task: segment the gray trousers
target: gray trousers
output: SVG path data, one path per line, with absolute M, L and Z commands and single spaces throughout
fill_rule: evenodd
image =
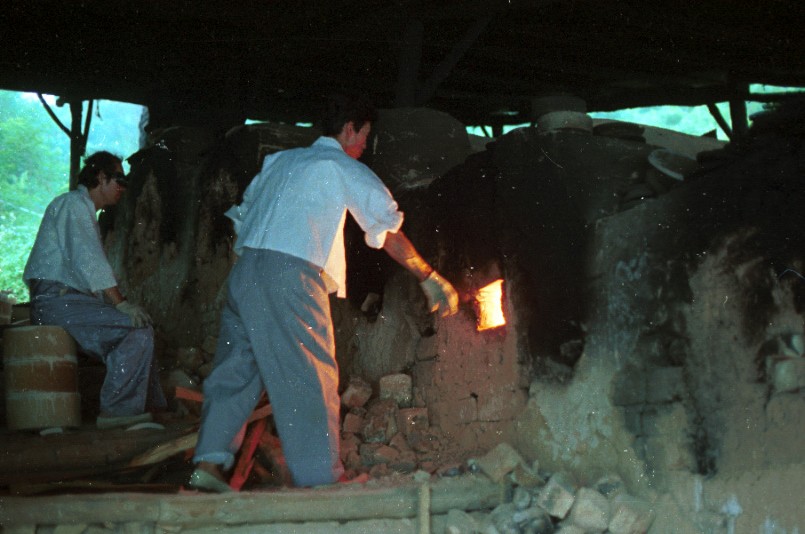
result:
M 144 413 L 147 409 L 160 410 L 165 409 L 167 405 L 154 360 L 154 332 L 151 326 L 135 328 L 129 316 L 97 297 L 76 291 L 61 283 L 47 280 L 34 280 L 31 284 L 31 323 L 38 325 L 55 325 L 64 328 L 84 353 L 106 364 L 106 373 L 100 394 L 100 412 L 115 416 L 124 416 Z
M 232 269 L 227 282 L 227 303 L 222 313 L 221 325 L 213 371 L 205 380 L 201 427 L 194 462 L 207 461 L 230 468 L 239 444 L 235 438 L 256 405 L 263 390 L 267 391 L 288 468 L 297 486 L 313 486 L 335 482 L 344 473 L 340 458 L 338 371 L 328 294 L 319 267 L 298 258 L 274 251 L 246 249 Z

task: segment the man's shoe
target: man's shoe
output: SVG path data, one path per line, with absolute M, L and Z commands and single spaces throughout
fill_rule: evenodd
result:
M 205 492 L 216 493 L 231 493 L 235 491 L 226 483 L 220 480 L 213 475 L 197 467 L 191 475 L 188 484 L 190 488 Z
M 108 429 L 128 427 L 140 423 L 149 422 L 153 420 L 151 413 L 142 413 L 142 414 L 127 416 L 98 416 L 96 423 L 97 429 Z

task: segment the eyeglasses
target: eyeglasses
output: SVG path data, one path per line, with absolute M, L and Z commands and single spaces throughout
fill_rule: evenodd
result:
M 117 171 L 119 172 L 114 172 L 111 176 L 111 178 L 121 186 L 123 187 L 127 187 L 128 185 L 128 180 L 126 175 L 122 172 Z

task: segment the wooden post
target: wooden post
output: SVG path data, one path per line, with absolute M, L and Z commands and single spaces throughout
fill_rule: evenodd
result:
M 733 135 L 734 133 L 735 140 L 739 140 L 744 137 L 748 129 L 748 123 L 746 103 L 743 99 L 734 99 L 729 101 Z
M 430 485 L 428 481 L 425 481 L 419 488 L 418 525 L 418 534 L 430 534 L 430 522 L 431 518 L 430 505 Z
M 92 113 L 93 105 L 93 101 L 89 100 L 87 112 L 82 129 L 83 102 L 80 100 L 70 100 L 69 103 L 71 115 L 70 136 L 70 182 L 69 189 L 74 190 L 78 184 L 78 175 L 80 168 L 80 162 L 85 153 Z
M 81 127 L 83 110 L 83 104 L 80 99 L 66 100 L 62 98 L 57 99 L 57 105 L 62 106 L 65 102 L 69 103 L 71 116 L 71 125 L 69 129 L 63 124 L 53 111 L 40 92 L 36 94 L 46 111 L 59 128 L 67 134 L 70 139 L 70 161 L 69 190 L 74 190 L 78 185 L 77 180 L 80 167 L 80 161 L 85 152 L 91 121 L 93 101 L 89 100 L 88 108 L 84 123 L 83 132 Z
M 446 79 L 460 60 L 483 32 L 491 20 L 491 17 L 485 16 L 478 19 L 469 27 L 459 42 L 455 44 L 451 50 L 434 70 L 430 77 L 421 84 L 416 96 L 418 106 L 424 105 L 433 98 L 439 85 Z
M 728 138 L 732 139 L 734 135 L 732 129 L 726 121 L 718 108 L 715 103 L 708 103 L 707 107 L 713 117 L 724 132 Z
M 416 98 L 418 87 L 418 78 L 421 59 L 424 26 L 419 20 L 413 20 L 408 24 L 403 37 L 401 50 L 395 103 L 395 107 L 412 107 L 417 105 Z

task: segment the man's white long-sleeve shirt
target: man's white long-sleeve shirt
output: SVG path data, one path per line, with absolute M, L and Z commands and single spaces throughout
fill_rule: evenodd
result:
M 33 279 L 45 279 L 63 283 L 70 287 L 85 293 L 94 293 L 118 285 L 102 245 L 101 236 L 94 205 L 85 186 L 79 185 L 77 189 L 58 196 L 48 206 L 38 231 L 36 239 L 25 268 L 23 278 L 27 283 Z
M 365 165 L 347 155 L 336 139 L 329 137 L 320 137 L 310 147 L 286 150 L 267 156 L 261 170 L 245 191 L 242 204 L 231 207 L 226 214 L 233 221 L 237 236 L 235 251 L 239 254 L 244 247 L 279 251 L 305 260 L 321 267 L 337 286 L 338 297 L 346 296 L 346 264 L 343 231 L 348 210 L 364 232 L 367 245 L 373 248 L 382 248 L 387 232 L 397 232 L 403 224 L 403 215 L 389 191 L 378 177 Z

